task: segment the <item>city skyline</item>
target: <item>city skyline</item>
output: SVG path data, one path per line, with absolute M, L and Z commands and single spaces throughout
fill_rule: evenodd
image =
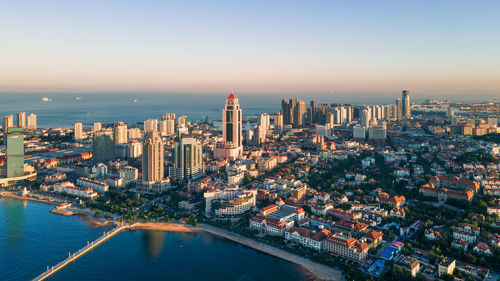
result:
M 478 92 L 493 96 L 500 96 L 498 44 L 497 33 L 500 25 L 495 15 L 499 3 L 489 0 L 479 4 L 460 1 L 405 3 L 395 2 L 385 5 L 367 2 L 359 3 L 338 2 L 322 3 L 259 2 L 245 3 L 187 3 L 179 2 L 138 4 L 131 2 L 120 2 L 119 6 L 111 2 L 74 2 L 70 4 L 57 1 L 34 2 L 26 1 L 6 4 L 0 13 L 0 24 L 5 32 L 4 52 L 0 56 L 3 67 L 1 71 L 0 92 L 203 92 L 226 92 L 228 87 L 234 87 L 239 92 L 272 93 L 305 92 L 348 92 L 358 95 L 371 93 L 394 92 L 406 87 L 414 93 L 444 93 L 465 95 Z

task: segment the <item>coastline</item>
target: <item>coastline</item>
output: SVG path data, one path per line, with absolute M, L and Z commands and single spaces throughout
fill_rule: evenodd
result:
M 136 223 L 132 225 L 131 229 L 139 229 L 165 231 L 180 232 L 188 232 L 192 233 L 197 232 L 204 232 L 223 238 L 227 239 L 239 244 L 281 259 L 290 262 L 297 267 L 297 269 L 303 273 L 307 280 L 320 280 L 324 281 L 329 280 L 338 281 L 345 280 L 341 271 L 315 262 L 305 258 L 271 246 L 231 232 L 205 224 L 198 224 L 195 226 L 172 223 L 151 223 Z
M 196 226 L 174 223 L 162 223 L 152 222 L 144 223 L 138 222 L 131 225 L 130 230 L 140 229 L 145 230 L 195 233 L 204 232 L 227 239 L 239 244 L 292 263 L 305 276 L 306 280 L 327 281 L 344 281 L 342 271 L 317 263 L 305 258 L 274 247 L 231 232 L 229 231 L 204 224 L 197 224 Z M 68 209 L 54 209 L 49 212 L 59 215 L 66 216 L 78 216 L 81 220 L 86 222 L 92 227 L 112 227 L 117 225 L 117 222 L 95 218 L 90 210 L 86 209 L 77 209 L 72 208 Z M 60 203 L 53 201 L 19 196 L 7 193 L 1 196 L 3 197 L 20 200 L 28 200 L 51 205 L 57 205 Z
M 5 198 L 15 199 L 20 200 L 26 200 L 31 201 L 53 205 L 55 206 L 59 204 L 59 202 L 52 201 L 44 199 L 40 199 L 32 197 L 19 196 L 8 192 L 3 192 L 5 193 L 0 194 L 0 198 L 4 197 Z

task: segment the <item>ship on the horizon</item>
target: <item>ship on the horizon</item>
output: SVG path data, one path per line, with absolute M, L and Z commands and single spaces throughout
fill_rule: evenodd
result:
M 52 101 L 51 98 L 47 97 L 43 97 L 42 100 L 44 102 L 51 102 Z

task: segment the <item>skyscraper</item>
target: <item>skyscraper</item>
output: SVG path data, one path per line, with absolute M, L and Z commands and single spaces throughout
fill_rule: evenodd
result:
M 411 117 L 411 113 L 410 96 L 410 92 L 407 90 L 403 90 L 402 93 L 402 112 L 404 117 Z
M 77 140 L 82 139 L 83 137 L 83 127 L 82 123 L 75 123 L 74 126 L 74 139 Z
M 7 142 L 7 129 L 14 126 L 13 117 L 13 115 L 3 116 L 3 141 L 5 146 Z
M 110 130 L 102 130 L 94 133 L 92 147 L 92 151 L 93 159 L 94 163 L 98 163 L 102 162 L 105 163 L 115 158 L 115 151 L 113 139 L 113 132 Z
M 283 116 L 284 124 L 287 125 L 291 125 L 295 127 L 299 127 L 304 126 L 307 120 L 306 117 L 306 107 L 305 102 L 299 99 L 296 98 L 292 99 L 282 99 L 282 107 L 281 112 Z
M 402 101 L 399 97 L 397 100 L 396 98 L 396 119 L 398 120 L 402 119 L 403 115 L 403 112 Z
M 161 121 L 160 122 L 160 132 L 161 136 L 166 136 L 173 135 L 175 132 L 175 120 L 173 119 L 166 119 Z
M 6 145 L 7 167 L 7 177 L 18 177 L 24 175 L 24 139 L 23 128 L 19 127 L 12 127 L 7 129 Z
M 36 130 L 37 128 L 37 116 L 34 114 L 30 114 L 28 117 L 27 129 L 30 130 Z
M 274 114 L 274 125 L 276 130 L 281 131 L 283 128 L 283 115 L 281 113 L 278 113 Z
M 162 140 L 157 131 L 153 131 L 146 134 L 145 140 L 143 144 L 142 167 L 142 178 L 143 182 L 148 183 L 161 182 L 164 178 L 164 144 Z
M 197 141 L 194 137 L 190 136 L 184 136 L 177 142 L 174 148 L 172 155 L 173 164 L 169 169 L 169 176 L 174 177 L 178 179 L 189 179 L 198 178 L 202 175 L 204 171 L 203 152 L 201 143 Z
M 237 98 L 232 91 L 227 98 L 224 110 L 222 112 L 222 118 L 223 142 L 216 144 L 216 148 L 214 150 L 214 158 L 219 159 L 226 158 L 233 160 L 242 155 L 243 148 L 242 143 L 242 111 L 239 104 L 238 98 Z
M 127 126 L 125 123 L 121 122 L 114 125 L 114 141 L 115 145 L 121 144 L 125 144 L 128 142 L 127 133 Z
M 158 120 L 156 119 L 149 119 L 144 122 L 144 131 L 145 133 L 150 132 L 157 131 L 158 129 Z
M 24 112 L 21 112 L 17 113 L 17 126 L 23 128 L 23 129 L 26 128 L 26 113 Z

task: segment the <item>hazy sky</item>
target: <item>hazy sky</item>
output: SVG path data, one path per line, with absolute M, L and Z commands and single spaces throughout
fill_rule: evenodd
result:
M 32 0 L 0 1 L 0 92 L 37 92 L 51 90 L 57 92 L 133 91 L 162 92 L 224 92 L 232 88 L 241 92 L 397 92 L 405 88 L 419 92 L 466 93 L 475 92 L 500 96 L 500 1 L 421 0 L 417 1 L 317 1 L 313 0 L 291 1 L 207 1 L 146 1 L 62 0 L 58 1 Z

